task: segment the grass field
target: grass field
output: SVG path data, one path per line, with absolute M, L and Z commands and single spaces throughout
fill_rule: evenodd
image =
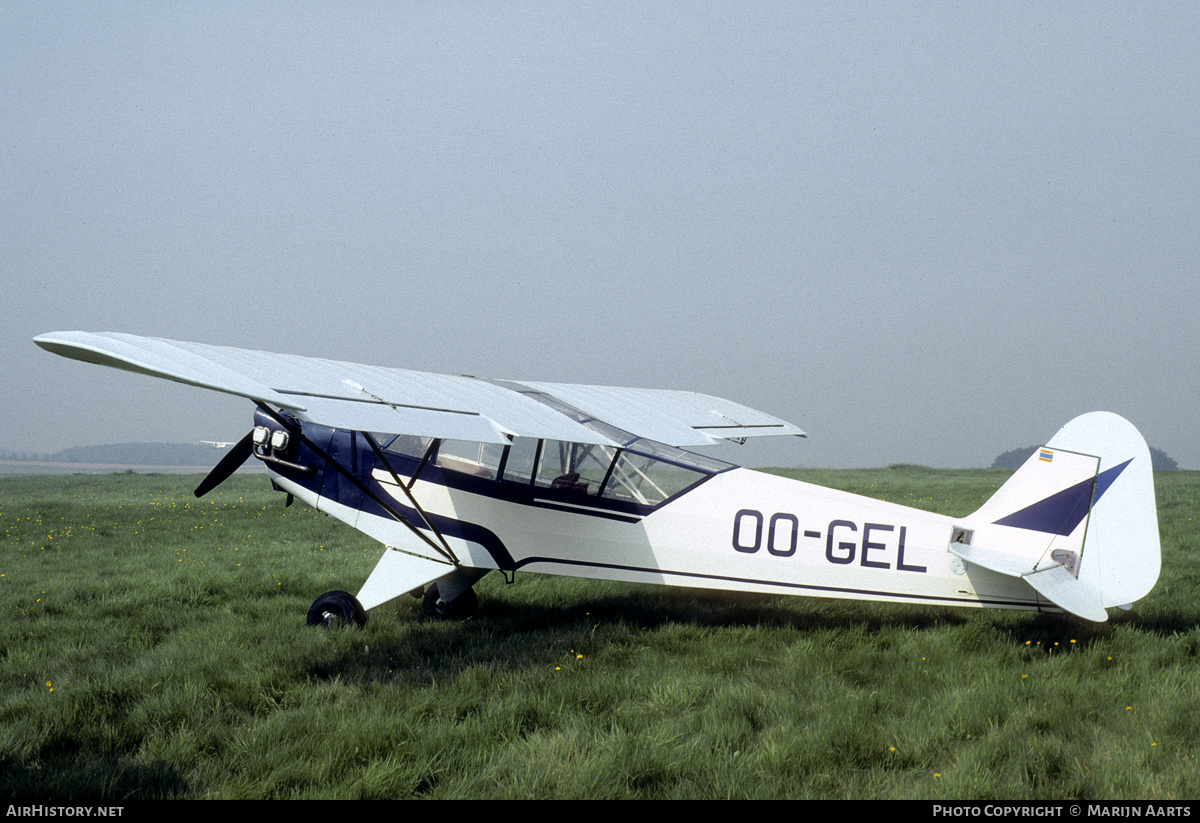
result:
M 0 478 L 0 795 L 13 799 L 256 798 L 681 798 L 1175 799 L 1200 797 L 1200 616 L 1197 525 L 1200 521 L 1200 472 L 1156 475 L 1164 564 L 1158 587 L 1134 609 L 1098 626 L 1037 614 L 738 595 L 519 575 L 512 586 L 494 574 L 478 585 L 482 609 L 474 620 L 453 624 L 424 619 L 411 598 L 378 609 L 365 629 L 310 630 L 303 623 L 310 602 L 328 588 L 358 589 L 381 552 L 371 540 L 298 504 L 286 510 L 263 478 L 235 477 L 200 502 L 190 495 L 198 476 L 128 475 Z M 807 480 L 952 515 L 968 514 L 1001 483 L 1008 473 L 895 467 L 883 470 L 787 472 Z

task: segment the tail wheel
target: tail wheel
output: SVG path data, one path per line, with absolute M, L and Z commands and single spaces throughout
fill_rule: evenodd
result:
M 440 599 L 437 584 L 435 583 L 426 588 L 423 601 L 423 609 L 426 615 L 446 619 L 463 620 L 474 616 L 478 610 L 478 597 L 474 590 L 469 588 L 462 592 L 453 601 L 445 602 Z
M 333 627 L 343 625 L 363 626 L 367 620 L 366 612 L 356 598 L 347 592 L 339 590 L 333 590 L 325 593 L 316 599 L 308 611 L 307 622 L 308 626 Z

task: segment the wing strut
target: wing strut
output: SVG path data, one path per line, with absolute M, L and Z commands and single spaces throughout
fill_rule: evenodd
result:
M 391 474 L 397 485 L 402 490 L 415 510 L 431 531 L 435 534 L 449 556 L 454 557 L 452 549 L 444 537 L 424 511 L 409 488 L 404 484 L 380 448 L 372 435 L 367 432 L 361 432 L 379 459 Z M 417 473 L 414 473 L 413 480 L 415 481 Z
M 399 522 L 403 524 L 418 537 L 440 555 L 457 567 L 462 565 L 448 545 L 439 545 L 414 525 L 391 505 L 369 488 L 354 474 L 337 463 L 332 457 L 303 434 L 302 430 L 291 425 L 283 416 L 264 404 L 258 404 L 259 408 L 290 432 L 299 437 L 301 441 L 331 467 L 357 487 L 374 502 Z M 427 524 L 428 520 L 422 510 L 417 506 L 418 511 Z M 434 529 L 436 535 L 445 543 L 444 537 Z M 368 437 L 368 442 L 375 446 L 373 439 Z

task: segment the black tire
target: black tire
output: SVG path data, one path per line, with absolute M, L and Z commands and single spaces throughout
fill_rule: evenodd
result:
M 443 619 L 464 620 L 474 616 L 478 610 L 478 597 L 474 590 L 469 588 L 462 592 L 459 596 L 449 603 L 439 603 L 438 585 L 434 583 L 426 588 L 423 601 L 423 610 L 426 615 Z
M 367 620 L 366 612 L 356 598 L 347 592 L 339 590 L 333 590 L 325 593 L 316 599 L 310 608 L 307 617 L 307 625 L 327 628 L 345 625 L 363 626 Z

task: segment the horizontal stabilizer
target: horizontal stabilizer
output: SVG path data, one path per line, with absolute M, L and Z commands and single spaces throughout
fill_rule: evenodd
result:
M 1099 590 L 1085 585 L 1068 572 L 1065 566 L 1060 565 L 1025 575 L 1023 579 L 1042 595 L 1066 611 L 1092 621 L 1104 623 L 1107 619 L 1107 614 L 1101 602 Z
M 1098 590 L 1090 589 L 1071 574 L 1066 565 L 1060 564 L 1037 570 L 1031 567 L 1027 559 L 1017 555 L 988 550 L 980 547 L 952 543 L 949 547 L 951 552 L 971 564 L 1011 577 L 1020 577 L 1030 584 L 1038 593 L 1066 611 L 1092 621 L 1103 622 L 1107 620 L 1107 615 L 1101 603 Z
M 952 553 L 968 562 L 1010 577 L 1020 577 L 1030 573 L 1035 569 L 1027 557 L 993 551 L 980 547 L 955 543 L 951 543 L 949 548 Z

